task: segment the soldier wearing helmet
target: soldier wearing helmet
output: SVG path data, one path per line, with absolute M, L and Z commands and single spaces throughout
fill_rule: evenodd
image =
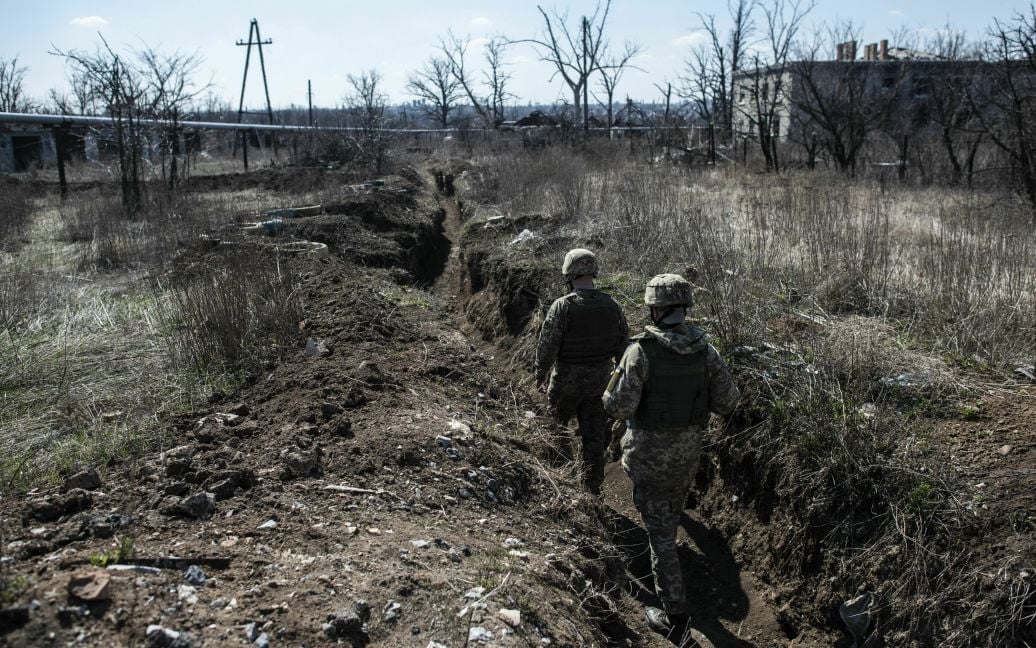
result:
M 645 289 L 645 301 L 654 324 L 633 339 L 612 375 L 602 401 L 609 416 L 627 422 L 627 431 L 621 441 L 623 467 L 633 482 L 633 499 L 647 529 L 656 591 L 663 607 L 646 609 L 648 625 L 665 633 L 687 620 L 688 609 L 680 564 L 676 549 L 676 530 L 692 482 L 697 471 L 703 433 L 711 413 L 729 416 L 741 396 L 724 361 L 707 339 L 703 330 L 684 321 L 693 302 L 693 289 L 681 275 L 665 274 L 652 278 Z
M 611 297 L 594 287 L 594 279 L 598 274 L 597 257 L 590 251 L 582 248 L 569 251 L 565 256 L 562 271 L 571 292 L 554 301 L 548 311 L 541 330 L 536 354 L 535 371 L 537 387 L 546 391 L 548 408 L 555 420 L 564 425 L 573 417 L 577 417 L 582 446 L 583 472 L 584 483 L 592 493 L 598 493 L 604 477 L 605 457 L 611 434 L 601 400 L 613 364 L 621 355 L 628 341 L 629 330 L 621 309 Z M 571 456 L 566 437 L 559 440 L 561 454 Z

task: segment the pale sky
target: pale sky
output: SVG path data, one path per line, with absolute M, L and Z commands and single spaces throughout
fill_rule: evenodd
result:
M 405 90 L 407 76 L 433 54 L 439 37 L 450 31 L 477 39 L 497 35 L 518 39 L 539 36 L 543 24 L 534 2 L 487 0 L 399 0 L 395 2 L 311 0 L 244 1 L 230 0 L 147 2 L 140 0 L 0 0 L 0 59 L 16 56 L 27 69 L 26 88 L 33 97 L 44 98 L 51 87 L 66 87 L 64 61 L 47 53 L 52 48 L 93 50 L 99 42 L 98 31 L 115 47 L 140 47 L 142 43 L 167 51 L 197 52 L 204 60 L 199 76 L 236 107 L 244 65 L 245 47 L 235 47 L 235 40 L 247 38 L 250 19 L 257 18 L 264 38 L 273 38 L 274 44 L 264 49 L 273 106 L 304 105 L 307 80 L 312 80 L 315 106 L 339 105 L 346 91 L 346 75 L 376 67 L 385 77 L 385 88 L 394 103 L 410 99 Z M 691 45 L 702 41 L 695 12 L 725 14 L 725 2 L 714 0 L 614 0 L 608 30 L 614 48 L 631 39 L 644 49 L 635 62 L 645 72 L 629 71 L 620 85 L 615 99 L 657 100 L 660 95 L 653 85 L 678 80 Z M 848 18 L 862 26 L 864 42 L 874 42 L 903 27 L 922 32 L 943 28 L 948 22 L 972 38 L 981 37 L 994 18 L 1005 19 L 1028 4 L 1003 0 L 875 0 L 847 3 L 834 0 L 819 0 L 809 22 L 815 23 Z M 551 70 L 528 44 L 514 44 L 507 53 L 512 91 L 524 101 L 551 102 L 568 93 L 561 81 L 548 82 Z M 246 104 L 257 109 L 262 104 L 261 83 L 254 57 L 249 76 Z M 567 8 L 572 19 L 593 11 L 594 1 L 574 0 L 542 6 Z

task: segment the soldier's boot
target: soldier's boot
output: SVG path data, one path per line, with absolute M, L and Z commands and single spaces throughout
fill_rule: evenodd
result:
M 667 636 L 675 632 L 681 634 L 690 623 L 690 617 L 686 614 L 668 613 L 663 609 L 649 606 L 645 610 L 645 616 L 648 626 L 653 630 Z
M 591 464 L 584 468 L 583 480 L 586 487 L 592 494 L 597 495 L 601 494 L 601 489 L 604 479 L 604 465 Z
M 655 631 L 664 634 L 668 634 L 673 628 L 673 624 L 671 620 L 664 610 L 656 607 L 649 607 L 645 608 L 645 616 L 648 626 Z

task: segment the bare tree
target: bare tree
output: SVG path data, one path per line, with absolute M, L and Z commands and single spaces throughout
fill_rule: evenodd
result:
M 51 53 L 64 57 L 70 68 L 69 75 L 73 87 L 74 101 L 55 92 L 51 92 L 52 99 L 62 112 L 84 112 L 99 108 L 113 118 L 116 148 L 118 154 L 123 203 L 128 212 L 135 214 L 141 209 L 144 190 L 144 151 L 148 138 L 143 121 L 149 119 L 166 120 L 170 125 L 162 127 L 159 138 L 163 177 L 172 188 L 180 176 L 177 160 L 182 154 L 179 145 L 179 122 L 183 120 L 188 106 L 208 85 L 196 87 L 193 77 L 202 62 L 198 54 L 164 53 L 146 46 L 125 56 L 117 52 L 101 37 L 101 45 L 92 53 L 75 50 L 65 51 L 54 49 Z
M 142 160 L 145 137 L 141 121 L 146 118 L 147 87 L 138 68 L 112 49 L 101 36 L 102 45 L 93 53 L 75 50 L 65 51 L 54 49 L 51 53 L 64 57 L 73 69 L 73 76 L 81 79 L 89 90 L 89 95 L 101 105 L 114 122 L 114 131 L 119 167 L 123 206 L 130 214 L 136 214 L 141 209 L 144 189 L 142 179 L 143 169 Z
M 432 56 L 421 69 L 410 75 L 407 87 L 409 93 L 422 101 L 421 110 L 443 129 L 448 128 L 450 113 L 455 109 L 462 92 L 458 81 L 452 73 L 448 59 Z
M 781 136 L 782 119 L 789 120 L 787 95 L 788 69 L 789 57 L 804 19 L 814 6 L 813 0 L 772 0 L 770 4 L 761 5 L 765 24 L 764 45 L 752 57 L 752 69 L 744 71 L 735 83 L 739 99 L 734 108 L 751 127 L 751 133 L 759 145 L 769 171 L 780 172 L 780 165 L 778 144 Z M 746 95 L 746 102 L 739 101 L 742 90 Z
M 996 20 L 990 31 L 986 57 L 992 63 L 987 91 L 981 93 L 976 87 L 969 95 L 969 100 L 984 131 L 990 139 L 1010 160 L 1014 183 L 1030 204 L 1033 220 L 1036 224 L 1036 92 L 1033 88 L 1033 80 L 1036 76 L 1036 6 L 1030 4 L 1028 9 L 1017 12 L 1007 23 Z
M 794 132 L 814 137 L 839 170 L 855 175 L 859 155 L 869 137 L 886 123 L 889 112 L 896 104 L 899 88 L 897 83 L 886 89 L 878 79 L 875 66 L 856 60 L 829 61 L 823 58 L 821 52 L 834 49 L 835 44 L 857 39 L 857 28 L 850 22 L 838 23 L 828 30 L 827 39 L 819 31 L 808 45 L 804 46 L 798 60 L 788 64 L 788 70 L 795 78 L 797 87 L 793 96 L 791 116 L 800 123 L 794 125 Z
M 148 104 L 145 108 L 149 116 L 167 122 L 160 139 L 161 166 L 164 179 L 170 189 L 176 186 L 179 179 L 178 161 L 183 155 L 180 144 L 181 131 L 180 122 L 189 117 L 187 111 L 190 103 L 208 89 L 209 84 L 200 87 L 195 84 L 193 77 L 203 61 L 198 54 L 184 54 L 178 51 L 171 54 L 164 54 L 146 46 L 137 52 L 145 85 Z
M 589 82 L 591 75 L 603 67 L 601 57 L 606 48 L 605 29 L 610 8 L 610 0 L 605 0 L 604 4 L 598 3 L 593 14 L 580 19 L 578 28 L 571 28 L 568 24 L 568 15 L 553 10 L 549 13 L 540 6 L 536 6 L 545 21 L 543 37 L 525 40 L 538 48 L 542 60 L 554 65 L 555 71 L 550 80 L 560 76 L 572 94 L 572 104 L 577 114 L 581 114 L 584 129 L 589 129 L 589 108 L 588 104 Z
M 388 135 L 384 130 L 386 124 L 385 113 L 387 98 L 382 89 L 381 84 L 383 77 L 377 70 L 372 69 L 357 75 L 348 74 L 347 78 L 349 89 L 346 100 L 351 119 L 360 128 L 360 136 L 354 140 L 359 149 L 359 159 L 372 166 L 378 174 L 382 174 L 388 151 Z
M 24 94 L 24 79 L 27 68 L 19 65 L 17 56 L 9 60 L 0 58 L 0 112 L 27 112 L 33 109 L 33 103 Z
M 484 57 L 485 67 L 483 71 L 483 84 L 489 92 L 488 106 L 493 118 L 494 125 L 498 124 L 504 120 L 504 107 L 508 99 L 515 97 L 506 89 L 512 75 L 504 70 L 505 66 L 504 58 L 508 44 L 507 40 L 501 37 L 495 37 L 487 42 L 484 47 Z
M 977 111 L 969 98 L 977 89 L 978 80 L 970 67 L 979 59 L 979 52 L 969 44 L 963 32 L 953 30 L 948 24 L 945 29 L 939 31 L 925 43 L 924 50 L 933 54 L 943 60 L 956 62 L 962 66 L 957 73 L 952 73 L 941 78 L 939 83 L 931 84 L 929 101 L 931 121 L 939 128 L 939 139 L 950 167 L 949 183 L 955 185 L 965 180 L 971 186 L 977 152 L 984 136 Z
M 471 105 L 487 127 L 492 127 L 495 122 L 495 115 L 491 107 L 485 100 L 478 96 L 476 85 L 467 66 L 467 52 L 471 41 L 470 37 L 461 38 L 449 32 L 446 38 L 440 40 L 439 48 L 449 63 L 451 73 Z M 501 91 L 504 85 L 500 85 Z
M 619 54 L 613 54 L 606 49 L 602 56 L 602 63 L 600 67 L 600 86 L 604 96 L 604 101 L 597 99 L 598 103 L 604 106 L 606 113 L 606 123 L 609 128 L 613 125 L 614 96 L 619 82 L 627 69 L 643 70 L 631 64 L 631 60 L 640 52 L 640 47 L 631 42 L 626 42 L 623 52 Z
M 708 47 L 692 55 L 691 73 L 700 72 L 710 77 L 707 84 L 715 93 L 711 100 L 714 106 L 711 110 L 717 118 L 724 138 L 732 137 L 735 99 L 735 77 L 744 65 L 748 48 L 755 32 L 754 12 L 757 6 L 756 0 L 728 0 L 727 9 L 731 25 L 729 30 L 724 35 L 717 23 L 715 14 L 697 14 L 701 29 L 708 37 Z

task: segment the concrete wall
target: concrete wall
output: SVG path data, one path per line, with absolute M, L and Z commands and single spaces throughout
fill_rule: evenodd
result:
M 50 129 L 17 128 L 12 127 L 0 131 L 0 173 L 12 173 L 27 170 L 19 167 L 19 160 L 34 160 L 35 164 L 46 166 L 57 164 L 56 146 Z

